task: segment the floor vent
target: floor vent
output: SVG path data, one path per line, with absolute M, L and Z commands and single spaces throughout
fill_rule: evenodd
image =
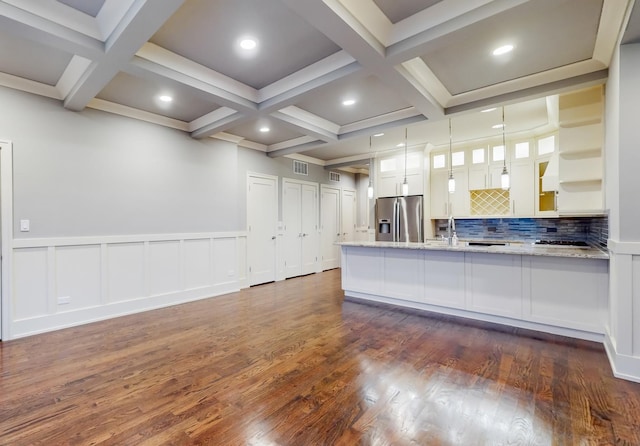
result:
M 340 173 L 331 171 L 329 173 L 330 175 L 329 180 L 333 182 L 340 182 Z
M 308 175 L 308 163 L 296 160 L 293 160 L 293 171 L 295 174 L 302 175 Z

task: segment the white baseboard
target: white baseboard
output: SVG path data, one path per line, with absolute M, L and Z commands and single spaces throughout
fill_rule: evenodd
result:
M 613 373 L 615 377 L 631 381 L 640 383 L 640 357 L 635 357 L 618 354 L 614 346 L 615 342 L 611 339 L 609 335 L 606 335 L 604 341 L 604 345 Z
M 163 308 L 171 306 L 214 297 L 239 291 L 238 283 L 230 283 L 222 285 L 160 295 L 86 308 L 14 321 L 12 325 L 12 334 L 14 339 L 77 326 L 109 319 Z

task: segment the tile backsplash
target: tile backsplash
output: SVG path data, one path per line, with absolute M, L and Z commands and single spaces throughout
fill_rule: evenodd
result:
M 463 239 L 516 240 L 530 241 L 541 240 L 560 240 L 583 241 L 595 245 L 606 247 L 608 235 L 608 217 L 574 217 L 552 218 L 501 218 L 479 219 L 461 219 L 455 220 L 456 230 L 458 237 Z M 447 220 L 439 219 L 435 221 L 435 233 L 437 237 L 447 236 Z

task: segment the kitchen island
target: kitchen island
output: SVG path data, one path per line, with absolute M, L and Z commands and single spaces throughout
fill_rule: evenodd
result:
M 607 321 L 609 264 L 607 252 L 596 248 L 541 247 L 527 243 L 514 243 L 503 246 L 469 246 L 462 241 L 455 247 L 439 241 L 424 243 L 368 242 L 342 242 L 342 285 L 346 298 L 378 302 L 568 336 L 602 342 Z

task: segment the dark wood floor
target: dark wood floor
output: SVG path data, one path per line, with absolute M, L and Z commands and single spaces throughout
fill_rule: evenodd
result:
M 499 445 L 503 444 L 558 445 L 640 445 L 640 385 L 613 378 L 602 345 L 500 329 L 439 317 L 427 317 L 393 309 L 342 301 L 339 269 L 324 273 L 256 287 L 238 293 L 0 344 L 0 445 L 68 444 L 161 445 Z

